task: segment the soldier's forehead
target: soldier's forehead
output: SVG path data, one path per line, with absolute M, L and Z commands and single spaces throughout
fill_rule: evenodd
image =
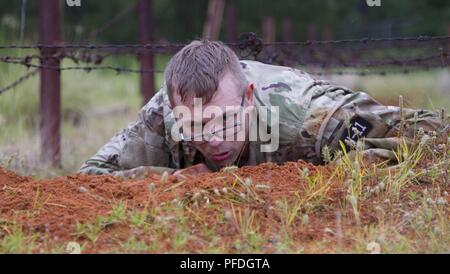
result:
M 233 84 L 222 84 L 222 81 L 219 85 L 218 90 L 214 92 L 213 96 L 210 100 L 206 102 L 201 98 L 195 98 L 189 102 L 186 106 L 193 110 L 195 106 L 194 105 L 194 99 L 201 100 L 202 104 L 202 108 L 204 109 L 208 107 L 218 107 L 225 111 L 226 107 L 235 106 L 240 106 L 242 97 L 242 92 Z
M 232 74 L 228 72 L 223 77 L 220 81 L 218 88 L 214 94 L 211 100 L 206 105 L 215 105 L 221 107 L 221 106 L 232 105 L 240 104 L 241 94 L 242 96 L 241 90 L 241 86 L 237 80 Z
M 207 122 L 214 119 L 234 119 L 234 115 L 241 111 L 241 107 L 236 105 L 230 106 L 221 107 L 213 105 L 207 106 L 202 106 L 200 110 L 197 111 L 192 108 L 186 116 L 184 112 L 179 118 L 183 123 L 192 122 L 201 123 Z

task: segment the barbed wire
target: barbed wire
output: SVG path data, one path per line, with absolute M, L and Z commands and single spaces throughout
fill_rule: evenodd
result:
M 433 50 L 437 50 L 434 44 L 429 44 L 438 41 L 445 41 L 446 43 L 440 45 L 439 49 L 443 52 L 449 51 L 450 41 L 450 36 L 439 36 L 433 37 L 425 36 L 401 38 L 370 38 L 324 41 L 286 42 L 263 43 L 261 39 L 257 37 L 255 33 L 244 33 L 240 35 L 238 43 L 225 43 L 240 53 L 241 58 L 253 57 L 255 60 L 265 48 L 269 55 L 278 55 L 274 52 L 276 48 L 285 55 L 289 55 L 289 59 L 295 59 L 300 60 L 304 59 L 306 55 L 313 56 L 320 51 L 310 46 L 313 45 L 332 45 L 319 52 L 323 52 L 328 53 L 327 60 L 332 54 L 337 57 L 335 45 L 348 44 L 361 44 L 365 46 L 380 42 L 398 42 L 413 41 L 421 45 L 416 44 L 408 45 L 408 47 L 431 46 Z M 95 59 L 96 63 L 100 63 L 104 58 L 117 55 L 126 54 L 134 54 L 138 55 L 151 51 L 157 53 L 173 53 L 179 50 L 187 44 L 160 44 L 154 43 L 152 44 L 125 44 L 117 45 L 105 44 L 101 45 L 87 44 L 58 44 L 46 45 L 42 44 L 28 45 L 0 45 L 0 49 L 22 49 L 57 50 L 60 58 L 67 57 L 71 58 L 76 62 L 80 59 L 85 59 L 81 61 L 93 61 L 89 59 Z M 367 47 L 371 49 L 380 50 L 380 45 Z M 301 45 L 308 46 L 306 48 L 307 52 L 302 52 Z M 93 53 L 93 51 L 106 51 L 109 53 Z M 390 44 L 387 47 L 392 48 L 397 46 Z M 358 54 L 362 54 L 362 50 L 358 49 Z M 274 58 L 270 57 L 269 62 Z M 353 50 L 352 54 L 356 53 Z
M 281 42 L 265 43 L 253 33 L 245 33 L 240 35 L 238 43 L 224 43 L 236 51 L 243 58 L 250 58 L 268 63 L 295 66 L 303 66 L 304 70 L 315 76 L 338 75 L 346 75 L 367 76 L 372 75 L 385 76 L 391 74 L 407 74 L 421 70 L 429 70 L 435 68 L 446 68 L 450 66 L 449 55 L 450 36 L 438 36 L 434 37 L 426 36 L 399 38 L 369 38 L 323 41 Z M 138 56 L 148 51 L 164 53 L 173 53 L 187 45 L 183 43 L 163 44 L 153 43 L 149 44 L 56 44 L 48 45 L 44 44 L 22 45 L 0 45 L 0 49 L 39 49 L 41 54 L 31 54 L 24 56 L 0 56 L 0 62 L 19 65 L 34 69 L 7 86 L 0 89 L 0 94 L 15 87 L 36 74 L 39 70 L 44 69 L 62 71 L 71 71 L 76 70 L 88 72 L 95 70 L 104 70 L 113 71 L 117 73 L 163 73 L 163 70 L 130 68 L 110 65 L 101 65 L 105 58 L 118 55 L 127 54 Z M 379 48 L 379 43 L 403 43 L 408 42 L 413 43 L 408 45 L 386 45 L 387 48 L 403 47 L 420 48 L 427 51 L 439 52 L 431 54 L 406 58 L 398 58 L 389 55 L 384 59 L 379 57 L 380 53 L 384 47 Z M 373 56 L 369 55 L 369 60 L 363 59 L 368 57 L 358 51 L 359 57 L 353 52 L 349 55 L 346 51 L 341 52 L 334 48 L 335 45 L 350 45 L 367 45 L 378 44 L 366 50 L 374 50 Z M 64 66 L 50 66 L 44 64 L 46 60 L 54 59 L 59 61 L 66 58 L 70 59 L 77 64 L 84 63 L 88 65 Z M 333 46 L 322 51 L 310 47 L 314 45 Z M 398 69 L 393 69 L 388 66 L 401 67 Z M 347 70 L 347 68 L 355 68 L 358 70 Z M 435 42 L 439 43 L 440 47 L 436 47 Z M 39 64 L 33 61 L 39 59 Z M 303 46 L 307 48 L 299 48 Z
M 289 59 L 292 65 L 304 65 L 302 66 L 312 65 L 319 66 L 323 68 L 342 67 L 354 67 L 358 68 L 388 66 L 400 66 L 404 67 L 411 66 L 425 66 L 427 67 L 434 66 L 438 67 L 447 66 L 450 58 L 449 53 L 440 50 L 440 53 L 423 56 L 418 56 L 407 58 L 397 58 L 393 56 L 389 56 L 385 59 L 373 60 L 361 60 L 351 56 L 344 57 L 337 54 L 330 58 L 326 55 L 320 57 L 316 56 L 313 58 L 306 58 L 309 56 L 300 56 L 291 55 L 279 57 L 276 52 L 272 52 L 266 59 L 260 58 L 269 63 L 279 63 L 284 59 Z M 32 63 L 33 60 L 38 60 L 40 61 L 52 59 L 59 60 L 66 58 L 70 59 L 76 63 L 84 63 L 100 65 L 106 57 L 97 53 L 90 54 L 82 52 L 57 52 L 47 56 L 32 54 L 21 57 L 15 56 L 0 56 L 0 62 L 16 64 L 22 64 L 26 66 Z
M 107 66 L 68 66 L 64 67 L 56 66 L 40 65 L 42 64 L 24 63 L 23 61 L 13 60 L 9 59 L 5 60 L 4 57 L 0 57 L 0 61 L 7 63 L 23 65 L 29 68 L 46 69 L 60 71 L 80 70 L 81 71 L 90 72 L 94 70 L 107 70 L 116 72 L 117 74 L 124 73 L 164 73 L 164 70 L 152 69 L 140 69 L 121 67 L 105 65 Z M 348 75 L 365 76 L 374 75 L 385 76 L 389 74 L 407 74 L 418 71 L 426 70 L 430 70 L 434 68 L 439 68 L 441 67 L 429 66 L 423 66 L 425 67 L 405 68 L 401 69 L 375 70 L 363 70 L 359 71 L 339 70 L 323 70 L 319 71 L 305 69 L 308 73 L 319 76 L 332 75 Z
M 389 42 L 387 43 L 398 42 L 416 42 L 421 43 L 425 42 L 450 41 L 450 36 L 419 36 L 415 37 L 404 37 L 382 38 L 367 38 L 353 39 L 331 40 L 319 41 L 309 40 L 301 42 L 279 42 L 265 43 L 265 45 L 272 45 L 279 46 L 288 45 L 301 46 L 322 45 L 326 45 L 349 44 L 357 44 L 380 43 L 384 43 Z
M 42 44 L 20 45 L 15 44 L 13 45 L 0 45 L 0 49 L 39 49 L 37 50 L 46 49 L 85 49 L 89 50 L 100 49 L 142 49 L 149 50 L 181 48 L 188 44 L 182 43 L 165 44 L 153 43 L 146 44 Z
M 321 76 L 338 75 L 336 76 L 345 75 L 351 75 L 363 77 L 368 76 L 386 76 L 394 74 L 406 74 L 404 75 L 411 74 L 416 72 L 425 71 L 429 71 L 433 69 L 439 69 L 441 68 L 433 67 L 425 67 L 421 68 L 414 68 L 400 69 L 378 70 L 373 70 L 351 71 L 325 71 L 327 70 L 315 71 L 313 70 L 307 71 L 309 74 L 317 76 Z
M 405 37 L 383 38 L 367 38 L 353 39 L 331 40 L 326 40 L 322 41 L 318 40 L 310 40 L 298 42 L 276 42 L 262 43 L 262 47 L 271 46 L 300 46 L 323 45 L 357 44 L 381 43 L 384 42 L 417 42 L 417 43 L 450 41 L 450 36 L 420 36 L 416 37 Z M 188 44 L 184 43 L 180 43 L 162 44 L 158 43 L 140 44 L 43 44 L 37 43 L 39 44 L 21 45 L 0 45 L 0 49 L 42 49 L 46 48 L 53 49 L 102 49 L 143 49 L 150 50 L 172 48 L 181 48 Z M 243 46 L 243 42 L 237 43 L 223 43 L 229 46 L 233 47 L 248 47 L 248 44 Z M 256 35 L 252 33 L 245 33 L 247 40 L 256 41 L 260 38 L 254 38 Z
M 333 58 L 329 58 L 325 55 L 321 57 L 311 58 L 292 58 L 292 56 L 283 56 L 271 55 L 261 58 L 260 60 L 266 63 L 273 63 L 290 66 L 305 66 L 312 65 L 319 66 L 323 68 L 337 68 L 342 67 L 346 68 L 350 67 L 359 68 L 365 68 L 389 66 L 414 67 L 424 66 L 442 67 L 448 66 L 448 62 L 450 58 L 448 53 L 440 52 L 442 53 L 416 57 L 404 58 L 396 58 L 392 56 L 389 56 L 383 59 L 375 60 L 364 60 L 356 59 L 351 56 L 348 59 L 337 56 L 333 56 Z
M 24 75 L 18 78 L 17 80 L 10 84 L 5 87 L 1 88 L 0 89 L 0 95 L 5 92 L 14 88 L 20 84 L 27 80 L 36 74 L 39 70 L 40 69 L 35 69 L 33 70 L 28 72 Z
M 0 61 L 5 63 L 23 65 L 29 68 L 45 69 L 52 70 L 61 71 L 76 70 L 80 70 L 88 72 L 95 70 L 107 70 L 114 71 L 119 74 L 120 73 L 163 73 L 163 70 L 153 69 L 138 69 L 122 67 L 108 65 L 102 66 L 69 66 L 65 67 L 57 66 L 51 66 L 39 64 L 30 63 L 26 63 L 20 60 L 12 60 L 8 58 L 0 57 Z

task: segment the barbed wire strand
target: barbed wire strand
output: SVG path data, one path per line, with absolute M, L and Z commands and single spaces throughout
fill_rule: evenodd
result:
M 33 76 L 39 71 L 39 69 L 35 69 L 31 71 L 22 76 L 12 83 L 6 86 L 7 87 L 0 88 L 0 95 L 7 91 L 12 89 L 19 85 Z
M 43 56 L 35 54 L 22 57 L 12 56 L 0 56 L 0 62 L 21 65 L 34 69 L 7 86 L 0 89 L 0 94 L 17 86 L 37 73 L 40 69 L 47 69 L 60 71 L 79 70 L 87 72 L 95 70 L 109 70 L 118 73 L 163 73 L 163 70 L 151 69 L 139 69 L 100 64 L 105 57 L 99 54 L 90 54 L 86 52 L 80 52 L 80 50 L 92 51 L 97 50 L 108 50 L 107 56 L 123 54 L 122 50 L 134 49 L 134 54 L 140 55 L 140 49 L 164 52 L 170 52 L 180 49 L 186 45 L 181 43 L 165 44 L 153 44 L 119 44 L 115 45 L 107 44 L 73 44 L 47 45 L 43 44 L 25 45 L 0 45 L 0 49 L 61 49 L 49 56 Z M 296 55 L 294 50 L 289 54 L 285 54 L 284 58 L 291 62 L 295 62 L 296 66 L 306 66 L 306 72 L 311 65 L 315 68 L 320 67 L 320 71 L 310 70 L 310 74 L 318 76 L 331 75 L 352 75 L 363 76 L 376 75 L 383 76 L 400 73 L 407 74 L 415 71 L 449 67 L 449 54 L 441 48 L 433 48 L 434 51 L 439 50 L 440 54 L 403 59 L 398 59 L 391 56 L 387 59 L 375 60 L 360 60 L 356 59 L 346 60 L 337 55 L 330 61 L 329 56 L 325 56 L 326 61 L 318 59 L 310 53 L 309 59 L 302 61 L 303 55 Z M 366 44 L 385 42 L 411 42 L 425 44 L 435 42 L 450 41 L 450 36 L 438 36 L 432 37 L 426 36 L 399 38 L 369 38 L 323 41 L 283 42 L 264 43 L 253 33 L 245 33 L 240 36 L 240 43 L 225 43 L 233 48 L 241 51 L 241 57 L 246 54 L 245 58 L 252 56 L 256 60 L 258 55 L 265 49 L 269 49 L 266 58 L 269 63 L 283 63 L 272 49 L 277 46 L 306 46 L 317 45 Z M 67 67 L 42 65 L 42 61 L 54 58 L 58 60 L 69 58 L 76 63 L 81 62 L 96 65 L 76 66 L 65 66 Z M 330 70 L 330 68 L 343 68 L 367 68 L 376 68 L 378 69 L 353 71 L 345 70 Z M 384 66 L 390 66 L 403 67 L 400 69 L 379 70 Z M 41 64 L 32 63 L 33 59 L 41 60 Z
M 331 40 L 318 41 L 310 40 L 298 42 L 279 42 L 263 43 L 262 46 L 288 46 L 292 45 L 297 46 L 326 45 L 353 44 L 363 44 L 387 42 L 415 42 L 422 43 L 450 40 L 450 36 L 419 36 L 417 37 L 405 37 L 383 38 L 367 38 L 353 39 Z M 45 48 L 56 49 L 61 49 L 65 48 L 72 49 L 123 49 L 127 48 L 132 49 L 145 49 L 149 50 L 161 48 L 179 48 L 188 44 L 184 43 L 180 43 L 162 44 L 158 43 L 138 44 L 58 44 L 41 44 L 22 45 L 0 45 L 0 49 L 41 49 Z M 242 44 L 240 43 L 223 43 L 229 46 L 238 47 Z
M 151 69 L 137 69 L 121 67 L 113 66 L 69 66 L 65 67 L 53 66 L 41 65 L 29 63 L 25 63 L 21 61 L 9 60 L 6 61 L 0 57 L 0 61 L 13 64 L 23 65 L 28 67 L 32 67 L 38 69 L 47 69 L 60 71 L 81 70 L 86 72 L 90 72 L 94 70 L 108 70 L 113 71 L 119 74 L 122 73 L 163 73 L 163 70 Z M 379 70 L 351 71 L 346 70 L 336 71 L 313 71 L 315 70 L 307 71 L 311 74 L 319 76 L 330 75 L 350 75 L 365 76 L 374 75 L 385 76 L 389 74 L 407 74 L 418 71 L 429 70 L 435 68 L 442 68 L 442 66 L 436 67 L 430 66 L 426 66 L 422 68 L 418 67 L 414 68 L 394 69 L 388 70 Z
M 6 63 L 14 64 L 23 65 L 29 68 L 30 67 L 40 69 L 46 69 L 59 71 L 78 70 L 82 70 L 88 72 L 95 70 L 109 70 L 114 71 L 117 73 L 127 72 L 132 73 L 161 73 L 165 72 L 160 70 L 154 69 L 137 69 L 121 67 L 107 65 L 105 66 L 69 66 L 65 67 L 55 66 L 41 65 L 30 63 L 25 63 L 22 61 L 10 60 L 6 60 L 0 57 L 0 61 Z

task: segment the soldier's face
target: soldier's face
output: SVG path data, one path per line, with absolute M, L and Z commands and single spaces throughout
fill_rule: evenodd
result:
M 221 168 L 235 164 L 240 157 L 245 158 L 245 145 L 248 138 L 249 126 L 251 122 L 246 113 L 253 110 L 253 84 L 249 84 L 244 87 L 237 82 L 232 74 L 227 73 L 219 83 L 219 87 L 210 101 L 200 106 L 192 102 L 187 103 L 182 101 L 179 95 L 174 95 L 174 103 L 178 106 L 188 108 L 191 115 L 184 115 L 177 120 L 183 125 L 182 130 L 185 137 L 209 160 L 217 166 L 217 168 Z

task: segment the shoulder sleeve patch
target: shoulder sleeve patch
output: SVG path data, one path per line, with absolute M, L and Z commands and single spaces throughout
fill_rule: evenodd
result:
M 346 128 L 343 132 L 341 136 L 340 140 L 346 144 L 345 140 L 352 140 L 356 142 L 359 138 L 366 137 L 371 130 L 372 130 L 373 126 L 370 122 L 358 116 L 354 116 L 350 121 L 349 128 Z

